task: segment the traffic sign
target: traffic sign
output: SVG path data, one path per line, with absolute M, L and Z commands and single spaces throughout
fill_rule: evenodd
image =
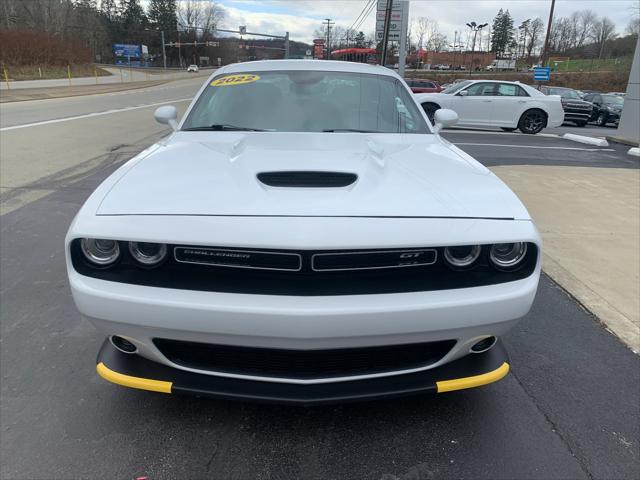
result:
M 533 72 L 533 77 L 534 81 L 549 81 L 550 79 L 551 68 L 549 67 L 534 67 Z

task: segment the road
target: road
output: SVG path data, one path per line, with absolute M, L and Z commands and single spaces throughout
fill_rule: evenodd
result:
M 503 380 L 483 388 L 442 395 L 306 409 L 163 395 L 126 389 L 106 383 L 94 373 L 94 359 L 102 338 L 75 310 L 65 276 L 63 237 L 76 211 L 93 189 L 125 160 L 167 132 L 150 118 L 156 104 L 177 103 L 182 109 L 200 81 L 186 80 L 141 92 L 0 105 L 3 214 L 0 218 L 0 373 L 0 478 L 207 478 L 365 478 L 391 480 L 447 478 L 520 479 L 628 479 L 640 477 L 640 359 L 550 278 L 544 275 L 532 312 L 504 339 L 511 356 L 512 373 Z M 599 149 L 556 138 L 487 132 L 448 131 L 445 137 L 496 170 L 536 165 L 635 175 L 638 163 L 624 154 L 623 147 Z
M 188 75 L 186 71 L 182 70 L 170 70 L 164 71 L 160 69 L 151 69 L 147 71 L 138 69 L 130 69 L 126 67 L 101 67 L 112 75 L 100 76 L 97 80 L 97 84 L 103 84 L 124 83 L 149 80 L 159 80 L 183 78 Z M 0 90 L 13 89 L 24 89 L 50 87 L 64 87 L 69 86 L 69 78 L 60 78 L 58 79 L 26 80 L 22 81 L 11 81 L 9 88 L 4 81 L 0 83 Z M 71 81 L 71 85 L 75 86 L 84 85 L 96 85 L 96 76 L 89 76 L 87 77 L 72 77 Z M 201 73 L 205 75 L 211 72 L 210 70 Z

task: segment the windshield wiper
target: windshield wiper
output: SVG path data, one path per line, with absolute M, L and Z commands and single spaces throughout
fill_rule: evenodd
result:
M 192 127 L 183 129 L 183 131 L 269 131 L 255 128 L 241 127 L 228 124 L 214 124 L 214 125 L 198 127 Z
M 321 131 L 324 132 L 349 132 L 368 133 L 385 133 L 383 132 L 367 130 L 355 129 L 339 128 L 335 128 L 337 129 L 325 129 Z

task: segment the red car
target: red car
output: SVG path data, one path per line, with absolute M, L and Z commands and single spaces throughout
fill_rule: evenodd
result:
M 411 89 L 413 93 L 439 93 L 444 89 L 437 82 L 429 80 L 423 79 L 406 79 L 407 84 Z

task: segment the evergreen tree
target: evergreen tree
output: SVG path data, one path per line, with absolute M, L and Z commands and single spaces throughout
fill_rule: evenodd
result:
M 504 14 L 503 10 L 501 8 L 493 21 L 492 28 L 491 51 L 495 53 L 499 50 L 500 46 L 501 38 L 501 30 Z
M 153 27 L 159 30 L 163 30 L 167 33 L 175 31 L 177 24 L 177 10 L 175 0 L 150 0 L 148 18 Z
M 142 31 L 147 27 L 148 23 L 147 18 L 143 9 L 138 0 L 123 0 L 122 7 L 122 27 L 128 38 L 132 41 L 138 41 L 142 34 Z
M 364 48 L 366 43 L 365 39 L 365 35 L 361 30 L 355 37 L 355 43 L 357 48 Z
M 508 10 L 504 11 L 500 9 L 497 15 L 494 19 L 492 28 L 493 34 L 491 45 L 491 51 L 495 53 L 497 57 L 501 57 L 508 49 L 513 48 L 515 29 L 513 19 Z

